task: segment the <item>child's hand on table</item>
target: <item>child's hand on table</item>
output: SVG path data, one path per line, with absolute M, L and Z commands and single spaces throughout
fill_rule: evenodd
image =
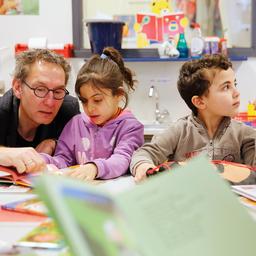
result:
M 56 175 L 60 176 L 63 175 L 63 171 L 61 170 L 53 164 L 47 164 L 47 171 L 49 174 Z
M 92 163 L 88 163 L 88 164 L 78 166 L 80 167 L 73 168 L 64 172 L 64 175 L 73 178 L 78 179 L 84 181 L 90 181 L 95 179 L 97 175 L 98 172 L 97 167 L 96 165 Z
M 150 163 L 144 163 L 140 164 L 136 167 L 135 172 L 135 182 L 139 182 L 145 179 L 146 179 L 147 176 L 146 173 L 149 168 L 155 168 L 156 166 Z

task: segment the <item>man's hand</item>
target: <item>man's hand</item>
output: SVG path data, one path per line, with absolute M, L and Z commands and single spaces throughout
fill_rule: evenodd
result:
M 55 150 L 56 144 L 56 140 L 52 139 L 45 139 L 47 140 L 43 140 L 38 146 L 37 144 L 36 151 L 39 153 L 45 153 L 50 155 L 54 155 L 53 154 Z
M 140 164 L 136 167 L 135 172 L 135 182 L 140 182 L 145 179 L 147 178 L 146 173 L 149 168 L 155 168 L 155 165 L 148 163 L 143 163 L 141 164 Z
M 35 149 L 29 147 L 25 148 L 14 148 L 0 147 L 0 165 L 7 166 L 7 167 L 12 166 L 16 168 L 19 173 L 30 172 L 36 172 L 41 171 L 46 168 L 46 164 L 41 156 L 35 150 Z
M 89 164 L 82 165 L 78 167 L 74 168 L 64 172 L 64 175 L 68 176 L 72 178 L 78 179 L 84 181 L 90 181 L 95 179 L 97 175 L 98 172 L 97 167 L 96 165 L 92 163 L 87 163 Z

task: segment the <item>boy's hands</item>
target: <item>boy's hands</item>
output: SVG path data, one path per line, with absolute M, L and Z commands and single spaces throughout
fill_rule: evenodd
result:
M 46 164 L 42 157 L 41 157 L 39 153 L 37 153 L 35 149 L 29 147 L 25 148 L 14 148 L 0 147 L 0 165 L 6 166 L 9 167 L 13 166 L 17 169 L 18 173 L 22 173 L 27 172 L 25 173 L 36 172 L 41 171 L 46 168 Z
M 97 167 L 96 165 L 92 163 L 87 163 L 89 164 L 82 165 L 73 169 L 72 169 L 65 171 L 64 175 L 73 178 L 78 179 L 84 181 L 90 181 L 95 179 L 97 175 L 98 171 Z
M 143 163 L 141 164 L 140 164 L 136 167 L 135 172 L 135 182 L 139 182 L 147 178 L 146 173 L 149 168 L 155 168 L 156 166 L 152 164 L 148 163 Z

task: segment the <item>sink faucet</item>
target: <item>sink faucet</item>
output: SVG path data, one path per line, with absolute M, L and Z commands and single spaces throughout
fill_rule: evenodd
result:
M 156 87 L 152 85 L 149 90 L 149 94 L 148 95 L 149 97 L 153 97 L 154 95 L 155 101 L 155 123 L 159 124 L 164 122 L 164 119 L 169 116 L 169 114 L 168 110 L 164 109 L 163 111 L 160 111 L 159 102 L 159 95 L 157 87 Z

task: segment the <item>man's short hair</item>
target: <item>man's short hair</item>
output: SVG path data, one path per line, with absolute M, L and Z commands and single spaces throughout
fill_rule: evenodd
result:
M 57 64 L 59 66 L 64 70 L 65 76 L 65 86 L 67 83 L 69 78 L 69 74 L 71 69 L 70 64 L 66 61 L 64 57 L 50 50 L 46 49 L 31 49 L 33 50 L 29 50 L 22 52 L 16 56 L 16 63 L 14 73 L 13 75 L 15 79 L 18 79 L 22 81 L 26 80 L 27 77 L 29 73 L 30 67 L 30 66 L 36 62 L 40 61 Z
M 207 95 L 210 86 L 217 71 L 222 70 L 227 70 L 228 68 L 232 68 L 232 64 L 225 55 L 218 54 L 212 55 L 205 55 L 202 59 L 198 59 L 186 62 L 182 65 L 179 76 L 178 80 L 177 87 L 181 96 L 186 103 L 188 107 L 192 110 L 196 116 L 198 111 L 194 105 L 191 100 L 193 96 L 198 96 Z

